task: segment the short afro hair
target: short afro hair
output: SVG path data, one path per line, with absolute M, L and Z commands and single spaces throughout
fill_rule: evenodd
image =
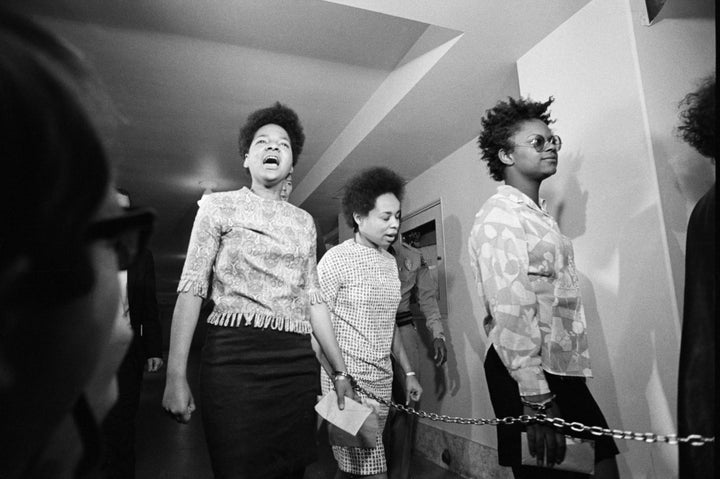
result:
M 704 79 L 696 90 L 686 95 L 678 106 L 683 109 L 680 114 L 681 122 L 677 129 L 681 139 L 691 146 L 704 156 L 715 159 L 717 154 L 716 117 L 715 73 Z
M 504 171 L 506 166 L 499 158 L 500 149 L 509 152 L 513 151 L 514 146 L 510 139 L 518 130 L 522 122 L 539 119 L 548 125 L 555 121 L 550 119 L 548 108 L 554 101 L 553 96 L 544 102 L 536 102 L 529 99 L 507 97 L 508 101 L 499 101 L 492 109 L 486 110 L 485 115 L 481 120 L 482 130 L 477 141 L 478 145 L 481 150 L 481 159 L 487 162 L 490 176 L 497 181 L 504 181 Z
M 240 128 L 239 135 L 239 152 L 242 159 L 247 154 L 255 134 L 262 127 L 269 124 L 274 124 L 283 128 L 289 134 L 293 158 L 292 163 L 294 167 L 302 151 L 305 139 L 304 131 L 297 114 L 290 108 L 277 101 L 273 106 L 257 110 L 249 115 L 244 125 Z
M 405 188 L 405 180 L 395 172 L 385 167 L 374 167 L 362 171 L 350 179 L 345 185 L 342 203 L 343 211 L 347 224 L 356 232 L 358 227 L 352 215 L 357 214 L 366 217 L 375 206 L 378 196 L 388 193 L 395 195 L 398 200 L 402 201 Z

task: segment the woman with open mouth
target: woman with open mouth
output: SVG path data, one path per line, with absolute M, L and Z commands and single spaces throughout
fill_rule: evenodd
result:
M 317 361 L 311 345 L 311 332 L 335 371 L 346 370 L 319 287 L 316 269 L 316 231 L 311 215 L 279 197 L 282 187 L 302 151 L 304 134 L 296 112 L 276 102 L 272 107 L 254 111 L 240 130 L 239 146 L 244 165 L 252 180 L 251 188 L 207 195 L 201 204 L 194 223 L 185 264 L 178 288 L 179 294 L 172 322 L 167 378 L 162 406 L 179 422 L 188 422 L 196 406 L 186 376 L 188 353 L 203 299 L 210 292 L 215 305 L 207 320 L 209 324 L 202 356 L 201 379 L 202 419 L 215 478 L 302 479 L 306 466 L 317 459 L 315 435 L 316 418 L 314 410 L 317 394 Z M 339 407 L 343 409 L 345 397 L 354 397 L 349 379 L 341 376 L 335 383 Z

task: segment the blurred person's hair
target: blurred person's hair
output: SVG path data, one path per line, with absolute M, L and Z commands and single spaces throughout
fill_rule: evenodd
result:
M 680 103 L 681 112 L 680 114 L 681 122 L 677 129 L 681 138 L 705 157 L 716 159 L 718 150 L 716 124 L 716 79 L 714 73 L 702 81 L 696 90 L 686 95 Z
M 73 414 L 83 446 L 83 459 L 78 470 L 78 478 L 97 461 L 98 430 L 84 397 L 78 398 L 73 394 L 39 396 L 75 375 L 76 364 L 68 364 L 67 377 L 60 378 L 34 364 L 40 357 L 61 364 L 67 359 L 62 352 L 78 345 L 53 343 L 58 331 L 65 331 L 65 337 L 83 338 L 82 319 L 68 314 L 71 302 L 89 293 L 95 284 L 94 266 L 86 233 L 108 192 L 110 173 L 103 144 L 94 117 L 106 99 L 76 52 L 56 37 L 30 20 L 0 7 L 0 158 L 4 184 L 0 191 L 0 217 L 3 223 L 0 238 L 0 415 L 3 429 L 0 445 L 0 476 L 4 476 L 8 467 L 12 478 L 22 468 L 21 477 L 36 477 L 45 465 L 38 459 L 52 432 L 67 415 Z M 76 402 L 73 411 L 67 409 L 69 400 Z M 33 456 L 26 463 L 23 454 Z M 94 306 L 88 299 L 87 311 Z M 100 346 L 87 344 L 89 350 Z
M 9 12 L 0 12 L 0 139 L 4 187 L 0 189 L 0 216 L 3 222 L 3 232 L 0 238 L 0 272 L 22 258 L 22 267 L 28 269 L 26 281 L 14 285 L 16 300 L 51 304 L 75 297 L 89 290 L 93 283 L 93 274 L 86 251 L 84 237 L 87 226 L 105 195 L 110 174 L 103 145 L 91 117 L 88 104 L 98 97 L 99 88 L 92 81 L 78 55 L 58 39 L 30 21 Z

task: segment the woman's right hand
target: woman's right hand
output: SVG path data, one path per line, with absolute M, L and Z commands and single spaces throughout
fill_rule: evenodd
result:
M 162 401 L 162 406 L 166 412 L 172 416 L 177 421 L 184 424 L 188 423 L 195 408 L 195 404 L 193 396 L 186 378 L 172 378 L 168 377 L 165 388 Z
M 535 457 L 538 466 L 552 467 L 556 464 L 560 464 L 564 459 L 566 450 L 565 437 L 560 430 L 552 426 L 538 423 L 529 423 L 526 427 L 528 446 L 531 456 Z M 544 413 L 547 417 L 561 417 L 559 407 L 553 402 L 550 406 Z M 530 416 L 534 416 L 539 413 L 528 406 L 524 406 L 524 414 Z
M 340 410 L 344 410 L 345 400 L 346 397 L 357 402 L 360 402 L 360 398 L 355 392 L 350 381 L 346 378 L 339 378 L 336 380 L 334 380 L 334 389 L 335 387 L 338 403 L 338 407 Z

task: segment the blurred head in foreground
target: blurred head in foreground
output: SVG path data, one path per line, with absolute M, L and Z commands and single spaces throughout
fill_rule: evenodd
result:
M 87 477 L 99 446 L 97 431 L 98 412 L 90 409 L 84 390 L 107 359 L 112 338 L 117 334 L 118 270 L 132 260 L 135 246 L 146 238 L 153 214 L 124 212 L 116 200 L 106 155 L 96 124 L 103 96 L 76 52 L 37 24 L 0 8 L 0 161 L 5 185 L 0 190 L 2 229 L 0 236 L 0 425 L 0 477 Z M 54 448 L 61 459 L 48 460 Z

